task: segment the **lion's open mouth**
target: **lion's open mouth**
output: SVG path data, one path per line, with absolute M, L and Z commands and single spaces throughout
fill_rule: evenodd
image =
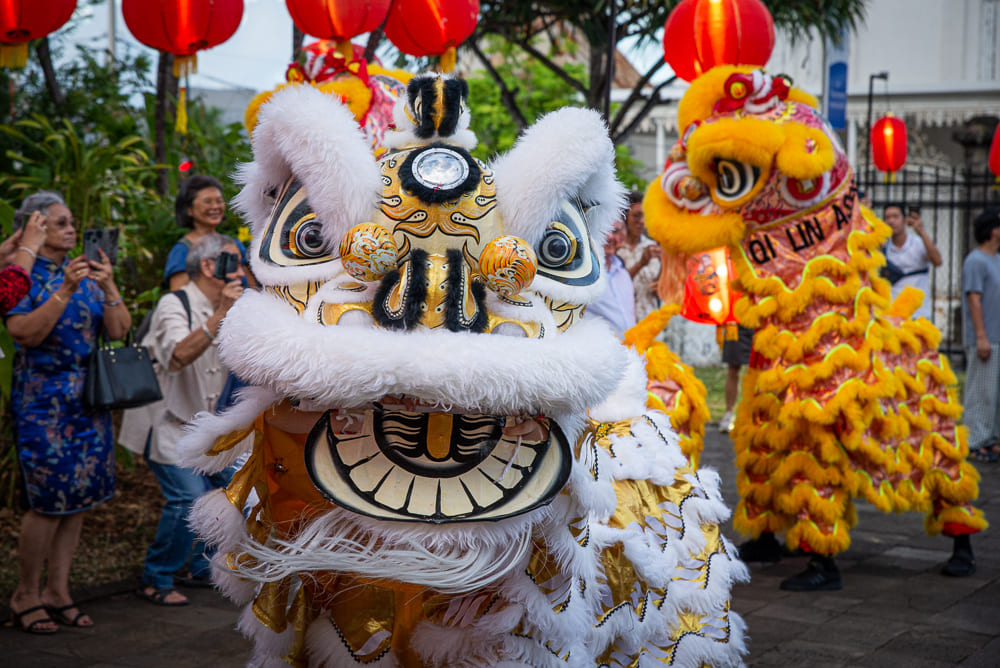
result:
M 503 434 L 504 427 L 514 424 L 515 417 L 430 411 L 428 405 L 408 405 L 409 410 L 388 409 L 380 403 L 380 407 L 364 411 L 361 423 L 345 428 L 335 411 L 327 411 L 308 435 L 305 460 L 314 485 L 331 501 L 350 510 L 380 519 L 442 523 L 451 522 L 495 520 L 522 514 L 548 503 L 565 485 L 570 472 L 571 452 L 567 440 L 554 420 L 545 420 L 549 433 L 539 440 Z

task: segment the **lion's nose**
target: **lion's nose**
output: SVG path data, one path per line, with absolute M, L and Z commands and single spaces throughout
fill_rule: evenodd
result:
M 479 282 L 473 280 L 469 265 L 459 250 L 449 248 L 445 255 L 430 254 L 421 249 L 413 249 L 396 271 L 391 272 L 383 278 L 375 297 L 372 309 L 376 322 L 383 327 L 397 329 L 410 329 L 419 324 L 429 328 L 446 328 L 451 331 L 484 332 L 490 322 L 485 305 L 485 287 Z

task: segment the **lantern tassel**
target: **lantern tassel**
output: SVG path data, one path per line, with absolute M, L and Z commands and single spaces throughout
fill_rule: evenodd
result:
M 0 44 L 0 68 L 23 68 L 27 63 L 28 43 L 20 43 L 18 44 Z
M 336 46 L 335 51 L 344 59 L 345 65 L 353 62 L 354 51 L 353 44 L 350 40 L 345 40 L 340 42 Z
M 183 135 L 187 135 L 187 119 L 188 121 L 186 110 L 186 86 L 180 86 L 175 119 L 175 132 Z
M 440 57 L 440 68 L 442 73 L 450 73 L 455 69 L 457 57 L 456 52 L 456 48 L 453 46 L 447 49 Z
M 191 74 L 197 73 L 197 54 L 193 54 L 186 56 L 175 56 L 173 64 L 173 74 L 178 79 L 186 77 Z

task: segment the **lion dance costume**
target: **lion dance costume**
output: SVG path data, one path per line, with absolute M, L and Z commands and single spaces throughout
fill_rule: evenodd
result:
M 192 515 L 199 534 L 217 547 L 214 578 L 222 591 L 245 607 L 239 628 L 255 641 L 253 665 L 374 666 L 726 666 L 742 664 L 744 623 L 729 607 L 730 586 L 749 575 L 718 527 L 728 517 L 714 472 L 693 469 L 665 414 L 647 410 L 644 363 L 599 320 L 581 320 L 582 310 L 606 288 L 600 244 L 624 204 L 606 128 L 596 112 L 563 108 L 538 121 L 509 153 L 489 165 L 471 157 L 465 82 L 429 74 L 410 81 L 394 110 L 394 128 L 384 136 L 388 152 L 377 161 L 351 112 L 335 98 L 305 84 L 280 90 L 262 107 L 253 133 L 254 161 L 243 168 L 237 205 L 252 227 L 251 266 L 264 289 L 245 294 L 231 310 L 218 337 L 226 365 L 253 384 L 225 414 L 199 417 L 181 447 L 188 465 L 213 472 L 249 457 L 228 487 L 201 498 Z
M 858 203 L 852 170 L 834 132 L 815 109 L 815 101 L 786 80 L 749 67 L 716 67 L 694 81 L 678 108 L 682 137 L 672 149 L 663 176 L 649 187 L 644 203 L 650 235 L 671 251 L 693 252 L 727 245 L 736 263 L 736 285 L 745 295 L 734 310 L 741 324 L 757 329 L 734 432 L 740 498 L 734 519 L 736 529 L 755 538 L 741 554 L 764 551 L 776 560 L 780 549 L 772 534 L 784 531 L 788 545 L 818 555 L 806 572 L 783 582 L 784 589 L 839 589 L 840 577 L 830 557 L 849 548 L 849 529 L 856 521 L 851 497 L 863 497 L 882 511 L 925 510 L 927 533 L 958 537 L 950 567 L 957 576 L 974 567 L 968 536 L 987 526 L 981 512 L 970 505 L 978 493 L 978 474 L 967 460 L 965 429 L 955 426 L 961 410 L 955 399 L 955 376 L 937 350 L 940 334 L 929 321 L 906 319 L 920 303 L 918 291 L 905 292 L 890 305 L 888 284 L 876 273 L 885 260 L 877 250 L 890 233 L 888 227 Z

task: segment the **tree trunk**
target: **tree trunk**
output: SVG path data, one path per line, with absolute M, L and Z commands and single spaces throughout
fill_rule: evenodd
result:
M 43 73 L 46 87 L 57 110 L 61 112 L 64 104 L 64 96 L 60 87 L 54 71 L 48 37 L 46 36 L 40 39 L 36 47 L 36 51 Z
M 297 62 L 302 50 L 304 39 L 304 33 L 298 29 L 298 27 L 293 24 L 292 45 L 292 62 Z
M 160 51 L 158 59 L 156 92 L 154 112 L 154 162 L 161 164 L 166 163 L 166 128 L 168 115 L 173 116 L 176 112 L 175 102 L 178 94 L 178 79 L 173 74 L 173 55 Z M 168 195 L 169 187 L 169 167 L 159 168 L 156 185 L 156 191 L 162 196 Z

